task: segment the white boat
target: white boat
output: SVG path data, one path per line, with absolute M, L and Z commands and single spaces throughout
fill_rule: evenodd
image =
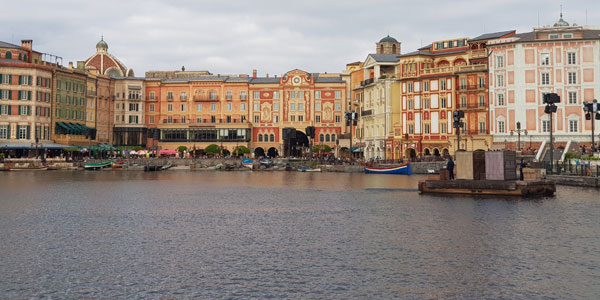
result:
M 298 171 L 301 172 L 321 172 L 321 168 L 298 168 Z
M 252 169 L 254 164 L 254 160 L 246 158 L 244 160 L 243 158 L 242 165 L 245 167 Z

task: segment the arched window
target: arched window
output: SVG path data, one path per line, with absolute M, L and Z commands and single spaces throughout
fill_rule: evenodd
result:
M 337 135 L 333 134 L 331 136 L 331 141 L 334 142 L 335 142 L 336 136 Z
M 273 142 L 274 142 L 274 134 L 270 134 L 270 141 Z
M 396 54 L 396 45 L 394 45 L 396 44 L 392 45 L 392 54 Z
M 262 134 L 259 134 L 258 137 L 258 141 L 261 142 L 263 141 L 263 137 Z
M 22 55 L 20 52 L 18 58 L 20 60 L 22 60 Z
M 23 61 L 27 61 L 27 56 L 25 53 Z
M 12 53 L 9 51 L 7 51 L 5 55 L 5 58 L 8 59 L 12 59 Z
M 328 133 L 326 136 L 326 142 L 330 142 L 330 136 Z
M 320 142 L 324 142 L 324 135 L 322 134 L 320 134 Z
M 380 54 L 383 54 L 384 48 L 383 44 L 381 45 L 380 46 Z

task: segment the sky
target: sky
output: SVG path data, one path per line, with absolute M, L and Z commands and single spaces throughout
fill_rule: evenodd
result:
M 558 20 L 562 4 L 565 21 L 572 23 L 594 26 L 600 26 L 600 1 L 508 0 L 444 0 L 415 1 L 393 0 L 317 0 L 275 1 L 257 0 L 199 1 L 112 0 L 94 1 L 8 1 L 2 4 L 0 23 L 0 40 L 19 45 L 22 39 L 32 39 L 34 50 L 63 57 L 63 64 L 84 60 L 95 53 L 95 46 L 102 36 L 109 46 L 108 51 L 139 76 L 150 70 L 180 70 L 183 65 L 188 70 L 207 70 L 214 74 L 251 74 L 255 68 L 260 76 L 280 75 L 295 68 L 314 73 L 319 72 L 338 73 L 345 69 L 347 63 L 365 60 L 368 54 L 375 52 L 375 43 L 388 34 L 401 42 L 401 53 L 408 53 L 437 40 L 477 36 L 484 33 L 512 30 L 527 32 L 538 26 L 550 25 Z

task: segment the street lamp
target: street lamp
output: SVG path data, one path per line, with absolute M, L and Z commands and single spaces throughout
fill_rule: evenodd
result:
M 595 120 L 600 120 L 600 103 L 598 103 L 597 99 L 594 99 L 593 102 L 584 101 L 583 104 L 583 110 L 586 114 L 586 120 L 591 120 L 592 128 L 592 146 L 591 144 L 593 154 L 595 151 L 594 132 L 595 124 Z
M 546 105 L 544 111 L 547 114 L 549 114 L 550 122 L 550 130 L 549 128 L 550 136 L 550 151 L 551 173 L 553 169 L 553 139 L 552 135 L 553 129 L 552 118 L 553 120 L 553 113 L 557 113 L 557 108 L 556 103 L 560 103 L 560 96 L 555 93 L 549 93 L 543 95 L 543 101 Z
M 521 124 L 522 123 L 518 122 L 516 124 L 516 130 L 511 130 L 510 134 L 511 134 L 512 137 L 516 131 L 518 138 L 517 147 L 516 147 L 519 151 L 521 150 L 521 146 L 520 141 L 521 132 L 523 132 L 526 137 L 528 133 L 527 130 L 522 130 L 521 128 Z
M 464 111 L 459 110 L 453 112 L 453 127 L 455 128 L 457 135 L 457 148 L 459 148 L 455 151 L 460 151 L 460 129 L 464 126 L 464 122 L 461 121 L 462 118 L 464 118 Z
M 357 113 L 353 110 L 351 112 L 345 111 L 346 126 L 350 126 L 350 157 L 352 160 L 352 136 L 353 126 L 357 125 L 357 117 L 358 117 Z

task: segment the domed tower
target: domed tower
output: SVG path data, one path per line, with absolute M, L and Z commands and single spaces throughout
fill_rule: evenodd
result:
M 377 43 L 375 44 L 377 45 L 376 54 L 393 54 L 400 55 L 401 53 L 401 43 L 399 42 L 394 38 L 387 35 L 387 36 L 383 38 Z
M 560 19 L 552 26 L 555 27 L 566 27 L 570 26 L 569 23 L 564 20 L 563 17 L 562 10 L 560 14 Z
M 108 53 L 108 44 L 104 41 L 102 36 L 100 41 L 96 45 L 96 53 L 87 59 L 85 61 L 85 69 L 93 73 L 101 74 L 116 77 L 133 77 L 134 75 L 133 70 L 129 69 L 120 61 L 115 57 Z

